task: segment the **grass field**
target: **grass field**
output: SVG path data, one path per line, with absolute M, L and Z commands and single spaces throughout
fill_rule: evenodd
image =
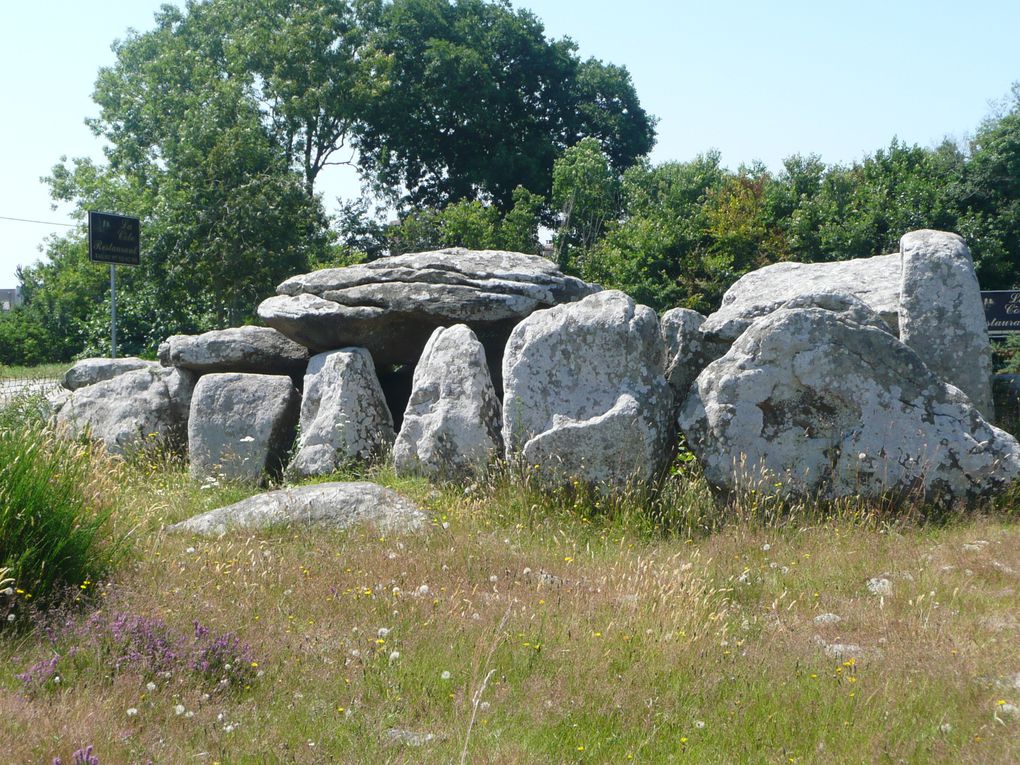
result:
M 850 506 L 822 515 L 809 507 L 776 514 L 763 502 L 716 509 L 698 477 L 675 475 L 660 506 L 624 502 L 602 508 L 585 499 L 549 498 L 503 478 L 490 487 L 434 487 L 379 471 L 371 477 L 417 500 L 433 517 L 427 533 L 383 538 L 367 529 L 347 533 L 290 529 L 210 540 L 166 533 L 165 525 L 246 495 L 242 487 L 196 485 L 176 464 L 110 464 L 97 471 L 105 486 L 116 485 L 116 532 L 130 532 L 130 558 L 108 582 L 83 582 L 79 608 L 37 619 L 34 631 L 11 631 L 0 647 L 0 763 L 46 763 L 89 745 L 100 763 L 602 763 L 1008 763 L 1020 761 L 1020 595 L 1020 530 L 1008 501 L 984 512 L 938 521 L 904 520 Z

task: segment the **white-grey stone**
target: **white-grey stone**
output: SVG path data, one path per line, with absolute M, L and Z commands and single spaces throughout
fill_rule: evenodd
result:
M 665 376 L 673 392 L 676 405 L 681 405 L 686 396 L 691 384 L 707 363 L 713 359 L 704 359 L 703 355 L 701 326 L 706 319 L 703 315 L 693 310 L 682 308 L 674 308 L 663 314 L 660 320 L 660 329 L 665 345 Z
M 186 369 L 173 367 L 169 368 L 159 367 L 167 387 L 175 417 L 181 425 L 182 433 L 186 434 L 190 411 L 191 401 L 195 386 L 199 378 L 198 374 Z
M 825 625 L 832 624 L 836 624 L 842 621 L 842 619 L 839 615 L 832 613 L 825 613 L 815 616 L 813 620 L 815 624 Z
M 463 323 L 471 327 L 485 347 L 490 364 L 498 364 L 509 333 L 519 321 L 537 309 L 576 300 L 599 288 L 561 273 L 553 261 L 534 255 L 501 251 L 477 251 L 455 248 L 382 258 L 364 264 L 322 270 L 289 278 L 278 287 L 278 295 L 263 302 L 257 310 L 263 321 L 311 349 L 321 351 L 350 346 L 366 347 L 378 367 L 415 363 L 435 328 Z
M 887 332 L 849 320 L 846 314 L 815 308 L 778 310 L 755 321 L 722 358 L 712 363 L 699 375 L 679 416 L 680 425 L 712 485 L 725 492 L 777 484 L 788 497 L 831 498 L 848 496 L 877 497 L 889 494 L 927 498 L 936 501 L 970 500 L 1000 492 L 1020 474 L 1020 447 L 1013 437 L 988 423 L 960 391 L 936 377 L 912 350 Z
M 961 237 L 947 232 L 921 230 L 908 233 L 901 238 L 902 278 L 899 318 L 900 339 L 913 349 L 936 375 L 963 391 L 982 414 L 990 420 L 994 417 L 991 386 L 991 357 L 984 311 L 978 282 L 969 250 Z
M 331 482 L 267 492 L 197 516 L 172 526 L 168 530 L 190 532 L 208 536 L 219 536 L 230 530 L 254 530 L 287 525 L 318 525 L 343 529 L 359 524 L 370 524 L 387 533 L 415 531 L 424 528 L 427 518 L 415 504 L 389 489 L 367 482 Z
M 348 348 L 316 355 L 309 362 L 304 381 L 304 394 L 301 406 L 300 433 L 295 456 L 288 471 L 300 476 L 328 475 L 345 466 L 358 462 L 367 463 L 379 458 L 390 448 L 394 439 L 393 421 L 378 380 L 370 354 L 363 348 Z
M 145 367 L 75 390 L 56 414 L 57 425 L 73 435 L 89 434 L 93 439 L 103 442 L 111 453 L 120 454 L 149 445 L 173 444 L 180 440 L 182 424 L 174 408 L 162 370 Z
M 158 355 L 162 365 L 184 368 L 200 373 L 229 372 L 286 375 L 302 375 L 308 362 L 308 349 L 286 337 L 276 330 L 268 327 L 245 326 L 212 331 L 197 335 L 172 335 L 159 346 Z
M 827 263 L 805 263 L 783 262 L 770 265 L 744 275 L 726 291 L 719 310 L 709 316 L 701 328 L 708 340 L 719 343 L 723 352 L 755 319 L 775 311 L 789 300 L 805 294 L 832 292 L 854 296 L 877 313 L 893 332 L 898 332 L 901 273 L 900 254 L 895 254 Z
M 72 391 L 107 380 L 130 371 L 146 368 L 157 368 L 161 366 L 156 362 L 143 360 L 135 357 L 113 358 L 96 357 L 84 359 L 77 362 L 65 372 L 61 382 L 62 386 L 68 390 Z
M 554 486 L 575 480 L 607 490 L 632 482 L 648 482 L 660 473 L 672 455 L 672 392 L 663 375 L 664 346 L 655 313 L 618 291 L 597 293 L 577 302 L 534 313 L 517 326 L 509 339 L 503 363 L 504 384 L 503 429 L 508 461 L 524 465 L 543 484 Z
M 892 583 L 888 578 L 882 577 L 873 577 L 867 581 L 866 586 L 870 594 L 882 597 L 887 597 L 892 595 L 893 591 L 893 587 Z
M 293 441 L 300 407 L 300 397 L 288 376 L 238 373 L 212 373 L 201 377 L 193 392 L 188 428 L 189 453 L 191 474 L 196 478 L 210 477 L 255 482 L 261 481 L 267 473 L 278 473 Z
M 503 448 L 501 433 L 501 406 L 494 390 L 483 347 L 471 329 L 464 324 L 435 330 L 426 345 L 414 373 L 412 391 L 393 450 L 394 466 L 399 474 L 417 474 L 439 479 L 459 479 L 484 476 L 493 460 L 500 456 Z

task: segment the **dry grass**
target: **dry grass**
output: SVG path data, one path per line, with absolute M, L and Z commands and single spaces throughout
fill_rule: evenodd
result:
M 937 524 L 892 524 L 853 507 L 826 517 L 808 507 L 780 514 L 759 503 L 732 508 L 726 516 L 710 509 L 703 484 L 687 481 L 670 488 L 671 506 L 642 511 L 633 504 L 595 507 L 589 498 L 543 498 L 503 480 L 492 490 L 437 489 L 382 473 L 376 477 L 412 496 L 433 514 L 433 527 L 423 536 L 382 538 L 367 530 L 345 533 L 298 530 L 207 540 L 165 534 L 163 524 L 242 496 L 238 488 L 199 489 L 174 468 L 139 470 L 124 486 L 122 510 L 137 527 L 137 555 L 98 599 L 101 614 L 126 613 L 159 618 L 180 635 L 191 635 L 194 620 L 216 632 L 235 631 L 250 644 L 260 674 L 248 687 L 220 688 L 184 669 L 154 678 L 134 668 L 113 672 L 108 655 L 74 637 L 56 641 L 64 674 L 61 684 L 28 694 L 12 674 L 53 655 L 54 646 L 35 634 L 0 647 L 5 674 L 0 689 L 0 762 L 44 762 L 91 742 L 103 764 L 143 762 L 448 763 L 461 760 L 480 763 L 597 762 L 1011 763 L 1020 760 L 1020 724 L 999 701 L 1020 705 L 1020 688 L 1006 686 L 1019 667 L 1020 528 L 1002 513 Z M 435 736 L 421 746 L 392 741 L 392 729 Z M 888 578 L 893 592 L 881 598 L 866 588 L 872 577 Z M 837 625 L 814 622 L 823 612 L 841 616 Z M 839 656 L 824 651 L 831 644 L 856 645 Z

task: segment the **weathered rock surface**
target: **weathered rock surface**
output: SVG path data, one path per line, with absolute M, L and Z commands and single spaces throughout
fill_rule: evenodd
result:
M 365 349 L 348 348 L 314 356 L 309 362 L 304 384 L 304 396 L 301 404 L 300 433 L 297 451 L 289 470 L 299 476 L 328 475 L 343 466 L 356 462 L 370 462 L 378 458 L 392 445 L 394 438 L 393 422 L 377 377 L 371 357 Z
M 962 390 L 987 418 L 994 417 L 991 387 L 991 358 L 985 316 L 979 287 L 970 253 L 963 239 L 956 234 L 929 230 L 909 232 L 901 238 L 902 272 L 899 327 L 901 340 L 916 350 L 927 366 L 938 376 Z
M 663 375 L 664 346 L 655 314 L 649 307 L 638 305 L 620 291 L 597 293 L 579 302 L 536 312 L 516 327 L 508 343 L 503 363 L 505 390 L 503 421 L 507 458 L 512 462 L 523 462 L 542 482 L 557 486 L 575 479 L 608 490 L 632 481 L 647 482 L 658 474 L 671 457 L 672 423 L 672 392 Z
M 209 477 L 256 482 L 261 481 L 267 473 L 278 473 L 293 441 L 300 407 L 300 397 L 288 376 L 235 373 L 213 373 L 201 377 L 194 389 L 188 426 L 190 467 L 193 477 Z
M 130 371 L 146 368 L 159 368 L 159 363 L 143 360 L 135 357 L 115 358 L 108 358 L 98 357 L 83 359 L 77 362 L 64 374 L 61 383 L 64 388 L 72 391 L 107 380 Z
M 866 498 L 894 494 L 942 502 L 967 501 L 999 491 L 1020 475 L 1020 447 L 1015 439 L 986 422 L 966 397 L 932 373 L 915 352 L 886 331 L 851 321 L 846 312 L 837 313 L 819 308 L 782 309 L 755 321 L 723 356 L 699 374 L 678 420 L 710 483 L 724 492 L 760 487 L 763 481 L 790 497 L 829 498 L 858 495 Z
M 209 512 L 171 526 L 168 530 L 190 532 L 208 536 L 219 536 L 230 530 L 253 530 L 296 524 L 346 528 L 359 524 L 370 524 L 387 533 L 410 532 L 424 528 L 427 517 L 415 504 L 389 489 L 367 482 L 333 482 L 267 492 Z
M 120 454 L 151 444 L 173 444 L 181 440 L 183 423 L 174 407 L 162 370 L 147 367 L 124 373 L 112 378 L 75 390 L 59 409 L 56 416 L 57 424 L 76 436 L 87 431 L 95 440 L 103 442 L 111 453 Z
M 900 254 L 896 254 L 828 263 L 776 263 L 746 274 L 731 286 L 724 295 L 720 309 L 708 317 L 701 328 L 708 342 L 718 344 L 720 354 L 757 318 L 775 311 L 790 299 L 806 294 L 832 292 L 851 295 L 859 299 L 877 313 L 895 334 L 898 330 L 898 317 L 901 281 Z
M 246 326 L 206 332 L 200 335 L 174 335 L 159 345 L 158 355 L 162 365 L 184 368 L 200 373 L 227 372 L 285 375 L 302 375 L 309 358 L 308 348 L 294 342 L 275 330 L 267 327 Z
M 706 321 L 703 315 L 693 310 L 682 308 L 675 308 L 664 313 L 660 320 L 660 328 L 665 346 L 665 376 L 674 394 L 675 405 L 679 406 L 685 398 L 692 382 L 711 359 L 705 360 L 703 356 L 701 325 Z
M 383 258 L 364 264 L 318 271 L 290 278 L 278 287 L 278 295 L 263 302 L 257 311 L 265 323 L 316 352 L 350 346 L 365 347 L 370 351 L 377 367 L 416 363 L 431 333 L 438 327 L 463 323 L 469 325 L 485 346 L 490 364 L 497 364 L 510 331 L 519 321 L 536 310 L 580 299 L 599 288 L 559 272 L 553 262 L 539 256 L 499 251 L 474 251 L 457 248 Z
M 399 474 L 421 474 L 432 478 L 449 479 L 484 476 L 491 462 L 502 453 L 501 408 L 488 371 L 484 349 L 473 332 L 465 324 L 435 330 L 429 340 L 415 370 L 411 395 L 393 451 L 394 466 Z

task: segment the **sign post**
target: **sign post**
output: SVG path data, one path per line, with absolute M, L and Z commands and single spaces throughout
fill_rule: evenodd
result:
M 114 214 L 88 211 L 88 240 L 90 261 L 110 263 L 111 307 L 111 357 L 116 358 L 117 341 L 116 336 L 116 283 L 115 268 L 117 264 L 128 265 L 140 265 L 140 220 L 136 218 Z

